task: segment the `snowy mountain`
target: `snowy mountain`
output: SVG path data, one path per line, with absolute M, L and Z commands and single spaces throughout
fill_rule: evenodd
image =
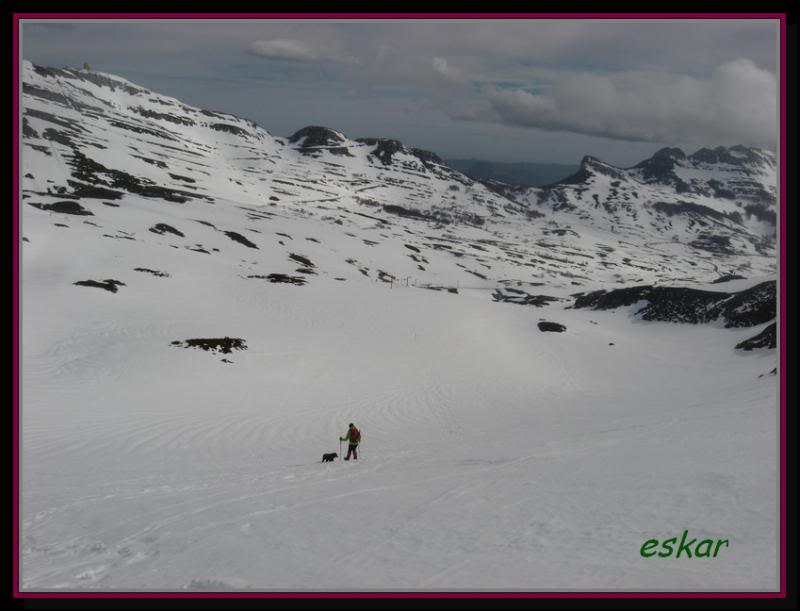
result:
M 136 196 L 204 210 L 207 203 L 234 202 L 242 209 L 239 230 L 252 214 L 310 215 L 345 232 L 347 227 L 364 228 L 366 219 L 393 232 L 362 237 L 388 248 L 399 235 L 415 235 L 421 251 L 386 270 L 386 278 L 413 278 L 419 282 L 474 282 L 475 278 L 497 281 L 539 281 L 580 284 L 593 280 L 619 282 L 685 279 L 709 281 L 726 274 L 765 274 L 775 270 L 775 163 L 770 153 L 742 147 L 699 151 L 688 158 L 676 149 L 667 149 L 626 171 L 587 156 L 574 176 L 547 188 L 521 189 L 477 182 L 446 166 L 437 155 L 381 138 L 350 140 L 342 133 L 323 127 L 307 127 L 287 138 L 274 137 L 254 123 L 222 112 L 196 109 L 116 77 L 83 70 L 41 68 L 26 62 L 23 67 L 24 201 L 39 211 L 68 200 L 95 214 L 99 206 Z M 135 233 L 138 228 L 118 226 L 119 230 Z M 443 237 L 457 240 L 454 244 L 441 244 Z
M 737 147 L 686 156 L 663 152 L 633 168 L 618 169 L 588 157 L 570 180 L 536 190 L 471 180 L 433 154 L 383 138 L 352 139 L 333 129 L 311 125 L 288 137 L 275 137 L 250 120 L 186 105 L 115 76 L 84 70 L 44 68 L 24 61 L 22 72 L 21 315 L 21 588 L 30 591 L 98 590 L 219 591 L 225 590 L 682 589 L 774 589 L 777 567 L 777 418 L 774 160 L 768 153 Z M 648 538 L 679 535 L 687 527 L 697 536 L 731 539 L 731 553 L 712 560 L 648 562 L 637 551 Z M 348 422 L 359 425 L 363 438 L 359 461 L 320 463 L 322 453 L 337 452 Z
M 588 156 L 583 159 L 577 173 L 553 185 L 536 189 L 509 189 L 503 193 L 515 201 L 571 214 L 580 219 L 627 234 L 660 236 L 688 244 L 694 248 L 722 254 L 737 252 L 773 252 L 776 232 L 776 170 L 774 154 L 763 150 L 736 146 L 731 148 L 701 149 L 688 157 L 681 149 L 669 148 L 660 150 L 652 157 L 629 169 L 618 168 Z

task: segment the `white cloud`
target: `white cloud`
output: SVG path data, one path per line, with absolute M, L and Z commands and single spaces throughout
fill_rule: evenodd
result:
M 248 46 L 247 50 L 250 54 L 273 60 L 277 60 L 312 63 L 317 62 L 351 63 L 358 62 L 353 56 L 346 54 L 312 43 L 296 39 L 272 39 L 255 41 Z
M 461 70 L 458 69 L 449 65 L 446 59 L 439 57 L 433 57 L 431 64 L 434 71 L 436 73 L 448 83 L 451 84 L 464 86 L 469 84 L 468 80 Z
M 777 134 L 777 84 L 774 76 L 745 58 L 720 65 L 705 79 L 659 72 L 626 72 L 608 75 L 581 74 L 556 77 L 546 94 L 534 94 L 518 89 L 489 88 L 479 104 L 453 118 L 501 123 L 506 125 L 565 131 L 625 140 L 674 143 L 697 142 L 708 144 L 741 143 L 773 147 Z

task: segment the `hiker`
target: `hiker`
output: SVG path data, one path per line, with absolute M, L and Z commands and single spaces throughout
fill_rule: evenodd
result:
M 357 448 L 361 439 L 360 431 L 355 427 L 353 423 L 350 423 L 345 437 L 340 437 L 340 441 L 347 441 L 349 442 L 347 455 L 344 460 L 349 460 L 352 454 L 354 460 L 357 460 Z

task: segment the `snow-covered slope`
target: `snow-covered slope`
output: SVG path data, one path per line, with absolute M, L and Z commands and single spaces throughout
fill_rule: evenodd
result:
M 22 432 L 21 587 L 31 590 L 98 589 L 214 590 L 247 589 L 774 589 L 777 572 L 777 351 L 761 341 L 736 349 L 774 325 L 774 242 L 728 217 L 705 227 L 675 214 L 670 232 L 661 231 L 646 201 L 636 217 L 578 201 L 563 210 L 531 192 L 503 195 L 448 168 L 434 155 L 388 140 L 353 140 L 329 128 L 311 127 L 283 139 L 233 115 L 192 108 L 111 75 L 23 65 L 22 321 Z M 701 537 L 729 538 L 732 547 L 714 560 L 644 560 L 638 550 L 648 538 L 680 535 L 684 528 Z M 352 420 L 365 436 L 359 462 L 319 464 L 322 452 L 338 452 L 338 438 Z M 730 238 L 727 249 L 704 249 L 703 231 Z M 542 331 L 542 321 L 564 325 L 563 333 Z

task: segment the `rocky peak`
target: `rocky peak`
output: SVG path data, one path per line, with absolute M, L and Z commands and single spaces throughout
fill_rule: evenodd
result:
M 419 159 L 425 164 L 432 163 L 441 165 L 445 165 L 445 162 L 435 153 L 421 149 L 415 148 L 410 149 L 410 153 Z
M 289 137 L 289 142 L 294 144 L 300 142 L 300 148 L 323 147 L 335 146 L 336 147 L 343 145 L 346 141 L 345 137 L 340 133 L 330 128 L 322 126 L 308 126 L 299 130 Z
M 408 152 L 404 146 L 400 141 L 392 139 L 376 138 L 363 138 L 356 141 L 375 148 L 371 155 L 379 159 L 385 165 L 391 164 L 393 155 L 399 152 Z
M 616 179 L 624 179 L 625 177 L 623 172 L 621 169 L 606 163 L 595 157 L 587 155 L 581 160 L 581 169 L 594 174 L 598 174 L 612 177 Z
M 690 155 L 689 159 L 695 162 L 704 163 L 715 164 L 720 162 L 720 154 L 719 147 L 716 149 L 712 149 L 704 147 L 700 149 L 691 155 Z
M 89 69 L 80 69 L 67 67 L 59 69 L 40 66 L 24 60 L 23 65 L 23 69 L 31 69 L 39 76 L 47 80 L 67 79 L 73 81 L 81 81 L 91 83 L 99 87 L 106 88 L 113 92 L 117 89 L 120 89 L 131 95 L 140 95 L 150 93 L 148 90 L 137 86 L 122 78 L 117 76 L 94 71 Z
M 774 156 L 767 151 L 742 145 L 736 145 L 729 148 L 723 146 L 719 146 L 713 149 L 706 148 L 702 148 L 690 155 L 688 159 L 696 163 L 715 164 L 725 164 L 737 166 L 767 165 L 774 166 Z
M 675 147 L 666 147 L 657 151 L 652 157 L 654 159 L 676 159 L 681 160 L 686 158 L 686 154 L 682 149 Z
M 664 183 L 673 181 L 677 178 L 674 172 L 674 170 L 678 162 L 686 159 L 686 155 L 681 149 L 675 148 L 663 148 L 656 152 L 652 157 L 637 164 L 634 168 L 641 170 L 642 178 L 647 182 L 660 182 Z

